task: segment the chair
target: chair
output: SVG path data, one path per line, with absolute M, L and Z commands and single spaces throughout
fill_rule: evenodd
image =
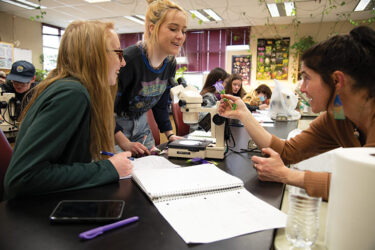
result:
M 180 107 L 178 103 L 172 103 L 172 111 L 173 117 L 176 127 L 176 135 L 180 136 L 184 136 L 188 134 L 190 129 L 190 126 L 184 123 L 183 120 L 183 115 L 181 111 Z
M 1 129 L 0 130 L 0 200 L 1 202 L 3 198 L 3 194 L 4 190 L 3 185 L 5 174 L 9 165 L 12 154 L 12 149 L 6 137 Z
M 151 108 L 147 113 L 147 118 L 149 126 L 152 132 L 155 143 L 155 147 L 156 146 L 160 144 L 160 135 L 158 126 L 154 118 L 154 116 Z

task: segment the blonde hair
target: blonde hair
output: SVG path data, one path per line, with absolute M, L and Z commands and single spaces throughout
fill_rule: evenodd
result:
M 170 10 L 177 10 L 183 12 L 187 17 L 187 15 L 183 8 L 177 4 L 169 0 L 147 0 L 149 5 L 146 12 L 145 19 L 145 29 L 144 38 L 146 47 L 151 50 L 158 42 L 158 35 L 161 24 L 165 21 L 167 14 Z M 151 24 L 155 24 L 154 30 L 151 34 L 149 28 Z
M 105 23 L 98 21 L 75 21 L 69 25 L 65 31 L 61 41 L 58 53 L 56 68 L 49 73 L 45 80 L 35 87 L 30 101 L 24 110 L 21 116 L 21 120 L 24 118 L 26 113 L 37 98 L 46 88 L 58 80 L 71 76 L 77 79 L 87 90 L 90 96 L 91 102 L 90 143 L 90 149 L 91 155 L 94 160 L 105 159 L 100 154 L 100 150 L 114 152 L 114 126 L 115 126 L 113 113 L 114 105 L 114 97 L 117 90 L 117 86 L 110 86 L 108 78 L 108 54 L 109 40 L 114 27 L 113 23 Z

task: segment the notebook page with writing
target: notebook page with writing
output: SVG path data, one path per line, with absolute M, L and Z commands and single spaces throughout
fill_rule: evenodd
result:
M 142 158 L 137 158 L 132 161 L 133 167 L 133 172 L 139 170 L 163 169 L 168 168 L 180 168 L 181 166 L 174 164 L 164 157 L 163 156 L 159 156 L 149 155 L 151 156 L 140 157 Z M 132 175 L 127 175 L 129 176 L 124 176 L 119 179 L 128 179 L 132 177 Z
M 244 186 L 242 180 L 223 171 L 211 164 L 202 164 L 189 167 L 154 170 L 135 170 L 133 173 L 133 178 L 142 189 L 149 197 L 151 200 L 167 198 L 172 196 L 185 195 L 216 190 L 222 190 L 231 188 Z

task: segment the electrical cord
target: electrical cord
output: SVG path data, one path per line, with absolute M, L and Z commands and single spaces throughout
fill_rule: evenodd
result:
M 12 97 L 9 101 L 8 105 L 4 108 L 4 110 L 3 114 L 1 114 L 3 118 L 4 121 L 9 124 L 15 127 L 17 127 L 16 123 L 14 118 L 16 117 L 14 113 L 13 115 L 11 111 L 12 110 L 12 106 L 13 106 L 15 111 L 16 107 L 16 100 L 13 98 Z M 8 121 L 5 117 L 5 115 L 8 110 L 9 116 L 13 121 L 14 119 L 14 122 Z

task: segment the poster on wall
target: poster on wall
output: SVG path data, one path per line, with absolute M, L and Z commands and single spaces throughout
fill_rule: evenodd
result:
M 13 61 L 13 44 L 8 43 L 0 42 L 0 68 L 3 69 L 11 69 L 11 68 Z
M 257 65 L 256 80 L 269 80 L 273 79 L 282 80 L 288 80 L 288 75 L 289 53 L 290 38 L 284 38 L 280 39 L 258 39 L 257 48 Z
M 242 76 L 242 84 L 245 85 L 249 86 L 250 85 L 251 69 L 251 55 L 233 55 L 232 58 L 232 74 L 236 73 Z

